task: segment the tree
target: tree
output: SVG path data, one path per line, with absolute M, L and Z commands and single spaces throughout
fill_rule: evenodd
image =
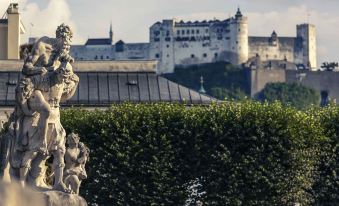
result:
M 211 88 L 211 95 L 216 98 L 222 100 L 228 99 L 229 100 L 242 100 L 246 99 L 247 95 L 244 91 L 239 88 L 235 88 L 233 87 L 229 89 L 220 87 L 215 87 Z
M 338 63 L 337 62 L 333 62 L 327 63 L 329 62 L 323 62 L 321 68 L 325 70 L 326 71 L 331 71 L 335 70 L 338 66 Z
M 204 87 L 208 95 L 210 95 L 214 97 L 222 100 L 226 98 L 231 99 L 238 100 L 244 97 L 249 95 L 248 86 L 248 82 L 246 78 L 246 73 L 243 68 L 239 68 L 229 63 L 225 62 L 215 62 L 217 63 L 212 63 L 182 67 L 176 67 L 173 74 L 164 74 L 163 76 L 168 79 L 182 85 L 195 90 L 199 90 L 200 86 L 201 86 L 200 81 L 201 75 L 204 79 Z
M 285 83 L 270 83 L 265 86 L 265 87 L 257 96 L 256 98 L 260 101 L 265 101 L 272 102 L 277 100 L 282 102 L 285 105 L 289 104 L 299 109 L 306 108 L 312 105 L 318 105 L 320 100 L 320 97 L 318 93 L 314 90 L 310 88 L 305 87 L 298 83 L 291 83 L 293 84 Z

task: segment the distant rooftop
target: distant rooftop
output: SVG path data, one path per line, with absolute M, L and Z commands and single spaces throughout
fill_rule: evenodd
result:
M 110 104 L 127 102 L 140 103 L 165 102 L 192 104 L 209 104 L 213 101 L 217 101 L 217 100 L 206 95 L 201 94 L 196 91 L 187 88 L 183 86 L 170 81 L 154 73 L 142 72 L 129 73 L 115 72 L 77 72 L 80 79 L 78 88 L 73 98 L 62 105 L 65 106 L 103 107 L 105 107 L 112 105 Z M 15 107 L 15 89 L 21 74 L 20 72 L 0 72 L 0 107 Z
M 111 39 L 107 38 L 96 38 L 94 39 L 88 39 L 85 45 L 111 45 L 112 43 Z
M 0 24 L 8 24 L 8 19 L 0 19 Z
M 72 65 L 75 72 L 131 72 L 149 72 L 156 73 L 157 69 L 157 61 L 149 60 L 130 60 L 126 61 L 76 61 Z M 20 72 L 23 65 L 23 61 L 17 60 L 0 60 L 0 67 L 1 71 L 14 72 Z

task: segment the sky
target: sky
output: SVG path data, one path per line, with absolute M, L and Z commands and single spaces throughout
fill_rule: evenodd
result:
M 296 24 L 309 23 L 315 24 L 317 28 L 318 52 L 318 66 L 321 62 L 328 61 L 339 61 L 338 55 L 339 47 L 339 14 L 337 11 L 339 8 L 339 0 L 15 0 L 0 0 L 0 16 L 4 13 L 9 4 L 15 2 L 19 3 L 20 10 L 23 22 L 26 28 L 26 33 L 23 37 L 23 41 L 27 41 L 28 37 L 53 36 L 56 28 L 59 24 L 64 23 L 69 24 L 72 28 L 75 34 L 73 44 L 84 44 L 87 38 L 99 38 L 104 37 L 108 38 L 110 23 L 112 23 L 114 35 L 114 43 L 121 39 L 125 42 L 149 42 L 149 27 L 156 22 L 164 19 L 195 20 L 225 19 L 234 14 L 239 6 L 244 15 L 248 17 L 249 23 L 249 36 L 269 36 L 274 29 L 279 36 L 296 36 Z

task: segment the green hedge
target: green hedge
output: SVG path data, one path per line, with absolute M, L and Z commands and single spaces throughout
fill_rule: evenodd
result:
M 324 129 L 324 133 L 327 137 L 325 141 L 322 141 L 321 148 L 320 159 L 318 167 L 318 172 L 315 184 L 314 183 L 312 192 L 315 198 L 315 204 L 323 206 L 334 206 L 339 205 L 339 107 L 332 105 L 321 110 L 313 109 L 308 111 L 309 115 L 315 116 L 321 123 Z
M 78 132 L 91 150 L 91 159 L 87 166 L 89 179 L 83 182 L 81 193 L 89 203 L 103 205 L 184 205 L 189 195 L 187 189 L 190 182 L 198 178 L 201 184 L 201 201 L 206 205 L 292 205 L 296 203 L 311 205 L 330 195 L 337 197 L 339 187 L 331 181 L 338 180 L 333 176 L 325 176 L 320 172 L 321 160 L 325 154 L 330 153 L 333 164 L 324 166 L 334 169 L 339 159 L 333 159 L 330 149 L 328 134 L 325 129 L 330 127 L 339 130 L 339 111 L 333 114 L 338 119 L 337 123 L 327 123 L 333 121 L 325 113 L 333 110 L 301 112 L 289 107 L 285 107 L 278 103 L 268 104 L 249 102 L 239 103 L 227 103 L 202 107 L 186 107 L 182 105 L 164 104 L 153 104 L 149 105 L 133 104 L 114 105 L 108 110 L 91 111 L 72 109 L 62 111 L 62 122 L 66 130 Z M 338 140 L 336 132 L 332 132 L 333 141 Z M 322 145 L 329 145 L 325 153 L 322 149 Z M 328 180 L 326 186 L 321 183 L 324 178 Z

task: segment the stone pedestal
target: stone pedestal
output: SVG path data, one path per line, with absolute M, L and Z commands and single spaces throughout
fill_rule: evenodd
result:
M 23 189 L 20 185 L 13 183 L 0 183 L 0 206 L 87 206 L 87 203 L 84 198 L 80 197 L 79 195 L 73 194 L 68 194 L 63 192 L 57 191 L 48 191 L 40 192 L 31 190 L 27 188 Z
M 46 203 L 45 205 L 48 206 L 87 206 L 87 201 L 86 203 L 85 199 L 78 195 L 74 194 L 69 194 L 57 191 L 49 191 L 41 193 L 43 196 Z

